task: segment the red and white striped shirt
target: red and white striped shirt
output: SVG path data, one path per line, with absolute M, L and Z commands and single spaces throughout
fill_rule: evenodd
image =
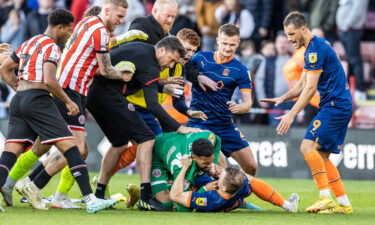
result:
M 109 32 L 98 16 L 83 18 L 77 25 L 67 43 L 62 55 L 61 62 L 57 71 L 57 77 L 62 88 L 69 88 L 80 93 L 81 94 L 86 96 L 88 91 L 88 87 L 91 83 L 94 76 L 98 68 L 98 63 L 96 57 L 96 53 L 105 53 L 109 51 L 108 45 L 109 39 Z
M 19 63 L 19 69 L 18 80 L 25 80 L 33 82 L 44 82 L 43 65 L 45 62 L 49 62 L 53 63 L 57 65 L 59 63 L 61 52 L 59 48 L 53 39 L 46 35 L 42 34 L 33 37 L 26 41 L 13 53 L 12 58 L 15 62 Z

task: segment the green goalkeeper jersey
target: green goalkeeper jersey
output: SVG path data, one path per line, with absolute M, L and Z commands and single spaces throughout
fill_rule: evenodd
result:
M 214 163 L 217 164 L 221 146 L 221 139 L 213 133 L 208 131 L 205 131 L 197 133 L 182 134 L 173 132 L 171 133 L 165 133 L 160 135 L 156 137 L 155 142 L 153 153 L 153 157 L 158 161 L 163 163 L 166 168 L 173 177 L 174 180 L 178 175 L 181 169 L 181 163 L 180 159 L 185 155 L 191 155 L 191 151 L 192 143 L 199 138 L 203 138 L 209 140 L 213 146 L 214 152 Z M 199 169 L 194 161 L 193 162 L 186 174 L 185 180 L 192 184 L 195 177 L 203 174 L 203 171 Z

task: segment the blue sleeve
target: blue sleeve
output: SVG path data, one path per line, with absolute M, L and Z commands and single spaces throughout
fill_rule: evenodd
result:
M 192 209 L 196 209 L 197 211 L 208 212 L 212 212 L 217 210 L 220 206 L 220 200 L 215 198 L 216 195 L 213 193 L 211 193 L 215 191 L 211 191 L 207 192 L 200 193 L 196 192 L 190 192 L 191 194 L 188 204 L 188 208 Z
M 214 181 L 209 175 L 205 174 L 202 175 L 194 178 L 194 183 L 193 187 L 197 189 L 198 189 L 213 181 Z
M 306 51 L 304 59 L 305 64 L 304 69 L 304 71 L 318 71 L 323 72 L 324 59 L 325 55 L 325 50 L 324 52 L 320 46 L 319 48 L 315 42 L 313 46 L 308 48 Z
M 239 73 L 239 77 L 237 81 L 238 86 L 241 92 L 242 91 L 251 91 L 252 88 L 251 81 L 252 83 L 251 78 L 250 71 L 246 68 L 242 68 L 240 72 Z
M 185 100 L 185 96 L 183 95 L 181 96 L 179 97 L 181 98 L 172 97 L 173 107 L 176 109 L 181 113 L 187 116 L 188 116 L 187 114 L 187 110 L 189 109 L 186 104 Z

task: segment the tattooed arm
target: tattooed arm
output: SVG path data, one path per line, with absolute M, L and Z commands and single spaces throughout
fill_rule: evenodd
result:
M 96 57 L 98 61 L 99 67 L 99 71 L 101 75 L 109 79 L 119 79 L 124 80 L 125 78 L 122 73 L 115 70 L 111 64 L 110 56 L 109 53 L 96 53 Z

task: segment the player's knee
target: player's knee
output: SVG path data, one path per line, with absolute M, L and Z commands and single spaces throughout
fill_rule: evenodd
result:
M 85 142 L 81 143 L 83 142 L 79 143 L 78 147 L 81 155 L 83 159 L 86 159 L 88 155 L 88 151 L 89 151 L 87 144 Z
M 245 167 L 246 168 L 242 168 L 246 173 L 250 175 L 255 176 L 257 169 L 257 163 L 254 161 L 249 161 Z

